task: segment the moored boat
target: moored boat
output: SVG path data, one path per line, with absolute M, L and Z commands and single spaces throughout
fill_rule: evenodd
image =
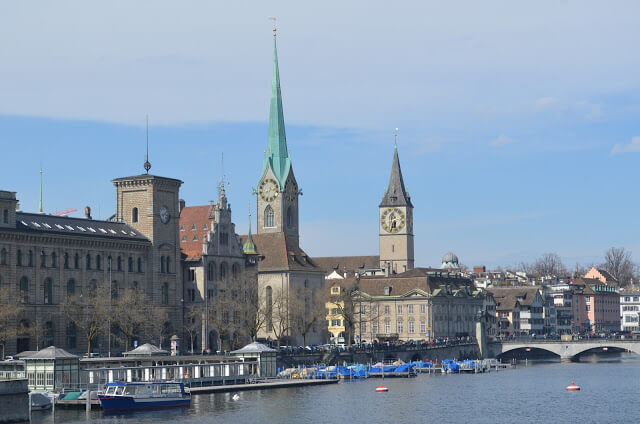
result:
M 154 409 L 176 407 L 188 407 L 192 399 L 185 392 L 183 383 L 175 382 L 116 382 L 114 383 L 107 383 L 105 393 L 97 396 L 101 404 L 104 411 L 108 412 L 119 411 L 129 411 L 147 409 Z

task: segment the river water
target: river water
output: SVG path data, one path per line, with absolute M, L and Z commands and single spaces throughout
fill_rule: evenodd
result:
M 522 363 L 513 369 L 474 375 L 423 375 L 409 379 L 385 379 L 384 383 L 389 389 L 389 393 L 376 393 L 373 389 L 383 381 L 378 379 L 340 383 L 336 385 L 240 392 L 238 401 L 231 400 L 232 393 L 195 395 L 189 409 L 154 411 L 109 415 L 99 411 L 57 410 L 54 415 L 50 412 L 33 412 L 33 423 L 167 423 L 343 423 L 348 424 L 379 423 L 605 423 L 640 422 L 640 357 L 630 356 L 599 358 L 594 357 L 585 358 L 579 363 L 537 362 Z M 573 380 L 583 389 L 578 392 L 569 392 L 564 389 Z

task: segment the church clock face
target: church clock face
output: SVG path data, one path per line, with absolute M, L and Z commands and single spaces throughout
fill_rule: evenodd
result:
M 396 233 L 403 229 L 406 222 L 406 218 L 404 213 L 400 209 L 396 208 L 388 208 L 383 211 L 381 216 L 380 221 L 382 227 L 386 232 L 391 233 Z
M 287 201 L 291 202 L 295 201 L 296 198 L 298 193 L 298 189 L 295 183 L 289 183 L 286 191 L 285 194 Z
M 259 190 L 259 194 L 262 199 L 267 202 L 272 202 L 278 195 L 278 185 L 276 181 L 271 178 L 267 178 L 260 183 Z

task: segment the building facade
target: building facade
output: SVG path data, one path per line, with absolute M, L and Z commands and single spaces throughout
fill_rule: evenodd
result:
M 620 294 L 620 315 L 621 319 L 620 326 L 620 330 L 626 332 L 640 331 L 640 292 L 629 292 Z

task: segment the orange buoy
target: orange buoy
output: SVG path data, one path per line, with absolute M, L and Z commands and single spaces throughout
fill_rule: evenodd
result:
M 388 388 L 387 388 L 381 384 L 381 385 L 374 390 L 377 392 L 388 392 Z
M 579 391 L 580 389 L 580 387 L 576 385 L 574 381 L 572 381 L 571 385 L 567 386 L 566 389 L 566 390 L 571 391 Z

